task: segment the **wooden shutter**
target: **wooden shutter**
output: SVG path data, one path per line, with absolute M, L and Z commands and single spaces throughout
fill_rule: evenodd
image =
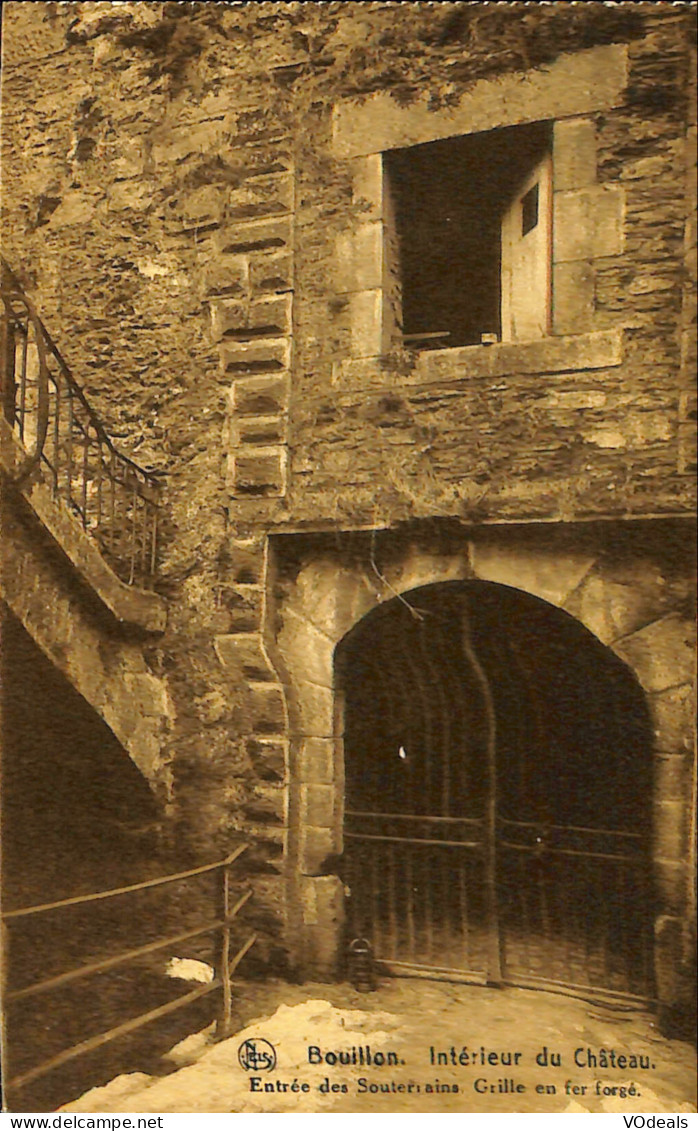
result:
M 501 229 L 501 320 L 503 341 L 530 340 L 542 337 L 549 333 L 551 312 L 552 188 L 552 159 L 548 153 L 535 167 L 518 187 L 503 217 Z

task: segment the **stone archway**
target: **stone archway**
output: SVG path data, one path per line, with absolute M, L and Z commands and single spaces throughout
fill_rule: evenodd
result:
M 630 669 L 571 615 L 520 590 L 496 583 L 473 580 L 432 584 L 393 598 L 368 614 L 344 638 L 334 654 L 337 691 L 344 696 L 344 842 L 340 873 L 346 885 L 347 938 L 368 937 L 382 966 L 397 973 L 448 975 L 453 979 L 651 998 L 653 994 L 652 927 L 654 896 L 651 868 L 652 735 L 646 699 Z
M 669 1001 L 677 995 L 677 970 L 686 959 L 687 919 L 691 912 L 689 850 L 692 725 L 691 718 L 692 624 L 681 610 L 691 586 L 690 570 L 673 574 L 670 566 L 638 538 L 626 544 L 595 529 L 527 528 L 491 529 L 445 539 L 384 532 L 376 552 L 373 535 L 361 552 L 350 546 L 313 547 L 298 565 L 278 604 L 273 652 L 289 706 L 289 780 L 287 862 L 290 890 L 288 925 L 290 949 L 298 963 L 317 974 L 329 975 L 337 969 L 344 895 L 335 865 L 342 850 L 343 750 L 333 668 L 335 647 L 359 620 L 378 605 L 418 587 L 451 580 L 479 580 L 513 586 L 573 615 L 629 667 L 647 696 L 654 732 L 654 771 L 652 868 L 659 909 L 655 965 L 660 1000 Z

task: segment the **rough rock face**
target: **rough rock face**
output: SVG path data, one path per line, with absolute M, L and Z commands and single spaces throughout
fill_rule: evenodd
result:
M 281 919 L 288 729 L 284 681 L 269 661 L 265 602 L 271 579 L 266 533 L 384 527 L 415 519 L 453 518 L 468 524 L 678 516 L 690 509 L 695 455 L 691 456 L 695 254 L 690 49 L 694 13 L 679 5 L 551 6 L 428 4 L 190 4 L 5 4 L 3 237 L 5 249 L 79 380 L 116 438 L 138 461 L 167 475 L 159 591 L 170 601 L 169 629 L 146 653 L 151 672 L 167 681 L 174 716 L 168 750 L 176 805 L 191 853 L 212 855 L 238 832 L 252 837 L 267 955 Z M 564 114 L 572 133 L 555 141 L 571 159 L 558 189 L 556 276 L 558 353 L 496 346 L 483 365 L 481 352 L 453 361 L 375 345 L 376 223 L 386 218 L 370 150 L 341 149 L 337 111 L 350 115 L 376 100 L 376 125 L 401 112 L 448 116 L 491 79 L 563 74 L 569 60 L 597 48 L 625 61 L 621 93 Z

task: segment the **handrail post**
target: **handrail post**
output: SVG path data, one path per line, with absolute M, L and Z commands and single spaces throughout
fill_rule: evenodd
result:
M 221 981 L 222 993 L 221 1009 L 216 1027 L 215 1036 L 217 1040 L 224 1040 L 230 1035 L 232 1028 L 232 996 L 230 972 L 230 889 L 229 866 L 227 861 L 222 864 L 222 890 L 221 894 L 222 910 L 221 918 L 225 921 L 221 931 L 221 941 L 219 959 L 219 976 Z

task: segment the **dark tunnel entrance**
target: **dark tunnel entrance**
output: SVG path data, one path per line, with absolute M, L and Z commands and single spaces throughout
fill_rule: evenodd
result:
M 440 971 L 482 982 L 590 989 L 645 998 L 652 996 L 652 897 L 649 859 L 652 784 L 651 731 L 644 696 L 633 674 L 581 624 L 566 613 L 516 589 L 484 582 L 453 582 L 424 587 L 385 604 L 362 620 L 337 648 L 337 684 L 345 700 L 344 749 L 346 783 L 343 874 L 348 891 L 348 930 L 371 940 L 377 958 L 398 972 Z

